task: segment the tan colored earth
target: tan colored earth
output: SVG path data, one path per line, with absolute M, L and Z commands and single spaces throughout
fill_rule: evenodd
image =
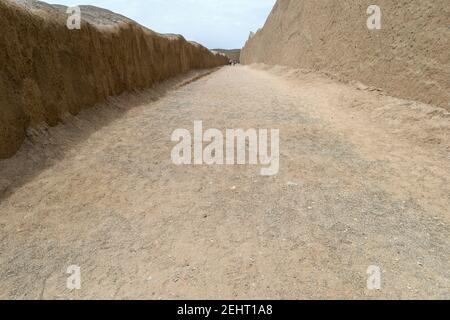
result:
M 450 114 L 444 110 L 425 104 L 390 97 L 377 90 L 359 84 L 347 85 L 307 71 L 260 65 L 249 67 L 224 67 L 211 74 L 197 73 L 164 84 L 144 93 L 111 98 L 106 105 L 82 111 L 79 116 L 66 118 L 56 127 L 30 130 L 24 145 L 14 157 L 0 162 L 0 298 L 33 299 L 111 298 L 116 299 L 174 299 L 237 298 L 243 299 L 358 298 L 368 299 L 389 298 L 450 298 Z M 193 130 L 194 120 L 203 120 L 205 128 L 267 128 L 280 130 L 280 173 L 273 177 L 261 177 L 258 166 L 175 166 L 171 160 L 171 133 L 178 128 Z M 76 264 L 81 268 L 82 290 L 68 291 L 66 268 Z M 373 265 L 382 268 L 382 289 L 372 291 L 367 289 L 367 268 Z

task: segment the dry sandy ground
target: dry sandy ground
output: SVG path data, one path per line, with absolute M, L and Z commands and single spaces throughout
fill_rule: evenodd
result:
M 85 111 L 77 118 L 68 118 L 63 125 L 33 133 L 16 157 L 0 163 L 0 298 L 64 299 L 115 298 L 161 299 L 178 298 L 450 298 L 450 175 L 449 118 L 445 111 L 421 104 L 392 98 L 370 88 L 345 85 L 305 71 L 260 67 L 225 67 L 214 73 L 166 92 L 173 82 L 143 94 L 116 98 L 107 106 Z M 194 120 L 203 120 L 205 128 L 280 128 L 281 168 L 277 177 L 261 177 L 256 166 L 174 166 L 170 160 L 172 131 L 178 128 L 192 129 Z M 383 268 L 382 291 L 370 291 L 366 289 L 367 269 L 371 264 Z M 71 265 L 81 266 L 82 289 L 72 292 L 66 289 L 66 268 Z

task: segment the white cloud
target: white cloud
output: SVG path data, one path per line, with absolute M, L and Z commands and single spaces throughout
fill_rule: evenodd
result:
M 250 31 L 254 31 L 263 25 L 276 0 L 77 0 L 54 0 L 61 4 L 72 6 L 86 4 L 103 7 L 126 16 L 158 32 L 165 33 L 178 33 L 184 35 L 187 39 L 199 42 L 210 48 L 238 48 L 242 47 Z

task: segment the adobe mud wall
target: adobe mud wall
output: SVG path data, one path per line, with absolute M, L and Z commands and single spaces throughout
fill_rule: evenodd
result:
M 264 27 L 249 39 L 241 53 L 241 62 L 245 64 L 260 63 L 279 65 L 323 71 L 346 81 L 355 80 L 374 87 L 381 88 L 389 94 L 397 97 L 421 101 L 450 109 L 450 8 L 448 0 L 322 0 L 278 0 L 271 13 Z M 368 7 L 375 4 L 381 8 L 381 30 L 371 30 L 367 27 Z
M 163 80 L 193 69 L 213 68 L 227 63 L 228 59 L 222 55 L 210 51 L 200 45 L 186 41 L 183 37 L 176 35 L 162 35 L 149 30 L 126 18 L 105 10 L 89 6 L 81 6 L 81 30 L 69 30 L 66 25 L 68 15 L 64 6 L 52 6 L 36 1 L 14 1 L 0 0 L 0 158 L 5 158 L 13 155 L 17 151 L 25 137 L 27 127 L 42 123 L 53 125 L 57 124 L 62 114 L 67 113 L 76 114 L 81 110 L 103 101 L 108 97 L 128 91 L 147 88 Z

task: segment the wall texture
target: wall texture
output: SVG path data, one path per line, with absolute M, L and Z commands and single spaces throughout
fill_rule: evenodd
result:
M 0 158 L 9 157 L 17 151 L 25 137 L 27 127 L 44 122 L 50 125 L 57 124 L 62 114 L 67 113 L 76 114 L 81 110 L 103 101 L 109 96 L 116 95 L 128 91 L 147 88 L 158 82 L 190 70 L 216 67 L 227 63 L 228 59 L 222 55 L 210 51 L 200 45 L 186 41 L 183 37 L 176 35 L 161 35 L 149 30 L 126 18 L 103 9 L 89 6 L 81 6 L 82 20 L 81 30 L 69 30 L 66 26 L 67 17 L 66 8 L 62 6 L 52 6 L 38 1 L 14 1 L 0 0 Z
M 248 40 L 241 54 L 241 62 L 245 64 L 262 63 L 318 70 L 334 75 L 343 80 L 356 80 L 368 85 L 384 89 L 388 94 L 403 98 L 417 100 L 450 109 L 450 8 L 448 0 L 284 0 L 278 0 L 271 13 L 264 27 Z M 367 27 L 367 7 L 372 4 L 378 5 L 382 11 L 382 29 L 370 31 Z

